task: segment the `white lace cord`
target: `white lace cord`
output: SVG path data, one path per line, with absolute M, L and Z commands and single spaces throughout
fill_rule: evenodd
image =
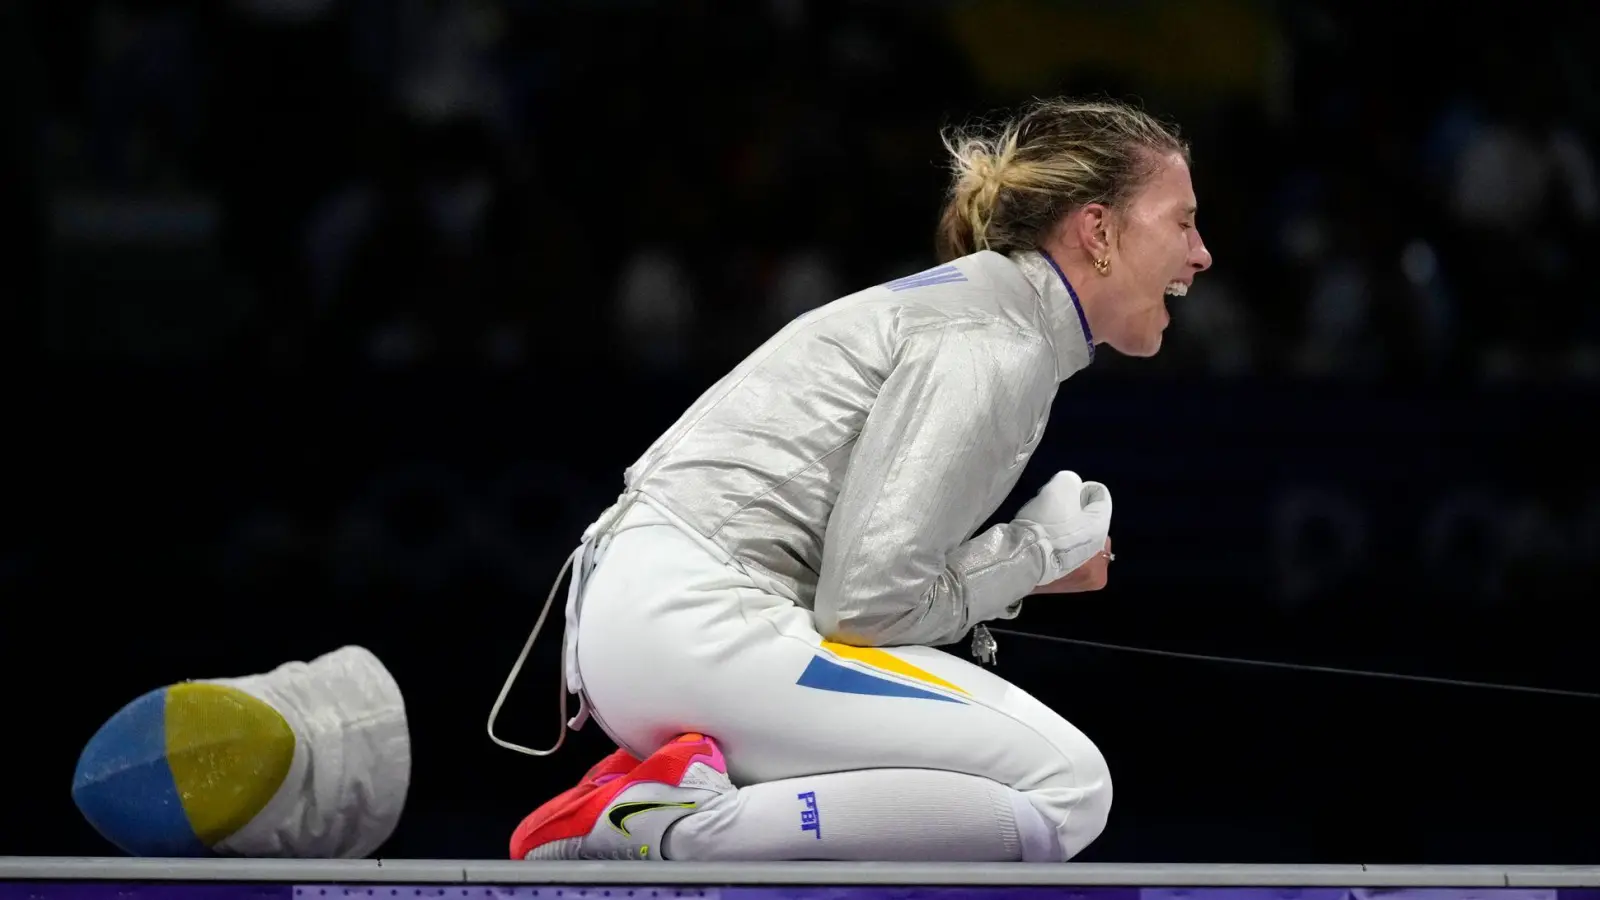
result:
M 564 578 L 573 567 L 575 561 L 585 548 L 581 546 L 568 556 L 550 590 L 546 602 L 501 689 L 489 714 L 487 725 L 488 736 L 497 745 L 517 752 L 536 757 L 547 757 L 557 752 L 564 743 L 568 728 L 568 695 L 564 660 L 562 665 L 559 686 L 560 695 L 559 699 L 560 731 L 555 744 L 547 750 L 536 750 L 503 740 L 496 735 L 494 729 L 496 720 L 512 686 L 518 677 L 543 626 Z

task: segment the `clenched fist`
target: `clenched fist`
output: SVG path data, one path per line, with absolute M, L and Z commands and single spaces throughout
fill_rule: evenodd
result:
M 1108 488 L 1097 482 L 1084 482 L 1075 472 L 1063 471 L 1052 478 L 1037 495 L 1019 510 L 1014 523 L 1031 529 L 1035 534 L 1043 551 L 1043 564 L 1038 586 L 1050 584 L 1075 571 L 1103 550 L 1108 539 L 1112 513 L 1112 501 Z

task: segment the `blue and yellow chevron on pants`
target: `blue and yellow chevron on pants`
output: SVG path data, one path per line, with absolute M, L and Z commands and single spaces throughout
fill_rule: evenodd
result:
M 802 673 L 796 684 L 804 687 L 835 692 L 888 697 L 915 698 L 963 704 L 961 699 L 931 690 L 927 690 L 836 662 L 833 657 L 842 658 L 960 695 L 967 695 L 965 690 L 882 649 L 859 647 L 825 641 L 820 645 L 824 653 L 817 654 Z
M 84 816 L 106 839 L 135 856 L 204 856 L 256 816 L 270 801 L 292 768 L 296 736 L 282 715 L 266 703 L 242 691 L 213 683 L 180 683 L 147 693 L 125 706 L 102 725 L 83 750 L 74 775 L 72 797 Z

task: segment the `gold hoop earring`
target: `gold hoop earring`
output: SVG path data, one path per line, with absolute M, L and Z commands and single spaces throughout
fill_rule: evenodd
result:
M 1109 258 L 1103 258 L 1095 260 L 1094 265 L 1099 274 L 1108 276 L 1110 264 Z

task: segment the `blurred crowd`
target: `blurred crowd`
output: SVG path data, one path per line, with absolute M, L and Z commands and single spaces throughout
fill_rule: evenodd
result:
M 576 536 L 621 489 L 621 472 L 705 385 L 793 316 L 845 294 L 934 264 L 934 230 L 948 181 L 940 132 L 1047 94 L 1115 95 L 1178 123 L 1193 145 L 1200 226 L 1217 263 L 1181 301 L 1161 356 L 1145 362 L 1103 353 L 1090 373 L 1102 389 L 1068 393 L 1012 504 L 1064 467 L 1113 484 L 1119 503 L 1117 586 L 1094 603 L 1031 606 L 1023 628 L 1123 644 L 1550 686 L 1590 687 L 1584 611 L 1600 586 L 1600 495 L 1582 415 L 1600 381 L 1600 306 L 1582 285 L 1583 248 L 1600 246 L 1598 4 L 1528 0 L 1486 14 L 1436 0 L 1375 4 L 1301 0 L 0 0 L 0 358 L 21 370 L 5 413 L 14 461 L 0 528 L 0 598 L 47 624 L 12 628 L 18 685 L 79 668 L 114 673 L 71 695 L 88 718 L 39 731 L 38 797 L 6 852 L 104 852 L 66 799 L 64 768 L 131 687 L 314 656 L 347 639 L 374 647 L 404 681 L 427 777 L 407 807 L 413 838 L 385 852 L 442 859 L 502 846 L 528 776 L 482 738 L 482 716 Z M 1094 652 L 1010 641 L 1004 671 L 1097 736 L 1127 776 L 1127 823 L 1100 843 L 1101 859 L 1571 862 L 1594 856 L 1582 776 L 1594 766 L 1572 710 L 1512 692 L 1450 690 Z M 1482 827 L 1479 757 L 1459 752 L 1465 733 L 1519 779 L 1494 799 L 1499 830 Z M 546 633 L 503 723 L 556 677 L 560 644 Z M 62 691 L 32 689 L 16 721 L 60 720 Z
M 1334 1 L 1150 0 L 1109 5 L 1059 0 L 343 0 L 87 0 L 6 6 L 0 28 L 8 128 L 0 148 L 16 187 L 0 195 L 0 215 L 20 226 L 22 259 L 0 274 L 0 293 L 20 298 L 7 339 L 22 356 L 64 363 L 375 369 L 625 364 L 657 371 L 726 366 L 792 316 L 854 290 L 932 264 L 932 233 L 946 180 L 938 132 L 1040 94 L 1113 94 L 1177 121 L 1194 145 L 1201 226 L 1218 264 L 1182 302 L 1161 361 L 1129 372 L 1487 380 L 1600 378 L 1600 310 L 1581 286 L 1582 249 L 1600 238 L 1597 70 L 1571 10 L 1526 8 L 1492 27 L 1426 3 L 1381 16 Z

